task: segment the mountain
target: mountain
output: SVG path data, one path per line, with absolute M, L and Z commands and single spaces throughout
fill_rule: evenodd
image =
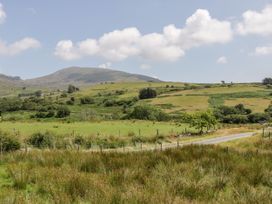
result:
M 30 86 L 34 86 L 54 88 L 60 88 L 72 84 L 77 86 L 81 86 L 99 83 L 104 82 L 135 82 L 140 81 L 138 82 L 150 81 L 157 82 L 161 80 L 147 76 L 135 74 L 131 74 L 126 72 L 113 70 L 109 69 L 95 68 L 69 67 L 71 68 L 66 68 L 49 75 L 33 79 L 25 80 L 24 83 Z
M 3 96 L 8 95 L 13 92 L 19 89 L 24 86 L 23 80 L 20 79 L 20 77 L 14 77 L 8 76 L 1 74 L 0 75 L 0 96 Z

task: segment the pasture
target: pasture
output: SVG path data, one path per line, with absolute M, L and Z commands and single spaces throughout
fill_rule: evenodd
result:
M 86 137 L 89 136 L 96 136 L 107 137 L 112 136 L 116 137 L 129 138 L 133 136 L 151 137 L 156 135 L 158 130 L 159 134 L 167 136 L 168 135 L 178 134 L 183 133 L 185 129 L 189 130 L 190 128 L 187 124 L 183 124 L 167 122 L 136 121 L 104 121 L 100 122 L 74 122 L 70 123 L 64 122 L 0 122 L 0 129 L 11 134 L 19 134 L 23 138 L 27 137 L 34 133 L 40 132 L 44 132 L 49 131 L 62 136 L 68 136 L 81 135 Z

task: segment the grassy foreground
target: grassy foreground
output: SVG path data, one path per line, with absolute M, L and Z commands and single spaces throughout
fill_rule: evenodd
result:
M 267 149 L 266 153 L 254 151 L 245 151 L 241 152 L 231 148 L 216 146 L 190 146 L 180 149 L 174 149 L 161 152 L 148 152 L 123 154 L 113 153 L 96 153 L 65 151 L 37 151 L 26 154 L 22 153 L 15 153 L 3 156 L 0 168 L 0 180 L 1 184 L 0 197 L 0 203 L 129 203 L 234 203 L 271 203 L 272 197 L 272 154 L 271 141 L 265 140 L 261 142 Z

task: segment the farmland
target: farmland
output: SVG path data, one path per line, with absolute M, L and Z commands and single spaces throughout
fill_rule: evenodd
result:
M 104 83 L 77 88 L 72 86 L 74 91 L 47 89 L 17 90 L 1 102 L 9 108 L 9 104 L 13 105 L 11 111 L 3 111 L 1 115 L 0 129 L 1 141 L 6 141 L 6 152 L 0 154 L 0 201 L 6 203 L 136 203 L 191 203 L 205 202 L 212 203 L 228 203 L 234 200 L 241 203 L 269 202 L 272 198 L 270 177 L 272 169 L 271 162 L 271 140 L 260 136 L 263 125 L 255 121 L 269 120 L 269 109 L 272 99 L 270 87 L 260 84 L 193 84 L 166 82 L 126 82 L 122 83 Z M 215 146 L 190 146 L 163 151 L 159 151 L 158 145 L 173 145 L 244 132 L 255 132 L 259 134 L 253 137 L 225 143 Z M 154 98 L 140 98 L 140 93 L 143 89 L 156 94 Z M 142 151 L 156 148 L 156 151 Z M 230 111 L 231 115 L 221 115 Z M 203 118 L 209 122 L 200 122 Z

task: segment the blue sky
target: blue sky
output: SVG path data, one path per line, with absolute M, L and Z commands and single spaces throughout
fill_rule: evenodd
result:
M 45 75 L 68 66 L 105 67 L 131 72 L 155 76 L 163 80 L 195 82 L 218 82 L 222 80 L 239 82 L 258 81 L 267 76 L 272 77 L 272 1 L 262 0 L 234 0 L 225 1 L 221 0 L 190 1 L 182 0 L 139 0 L 135 1 L 121 0 L 60 0 L 56 1 L 50 0 L 26 0 L 22 1 L 14 0 L 0 0 L 2 6 L 0 10 L 0 73 L 19 76 L 23 78 L 30 78 Z

